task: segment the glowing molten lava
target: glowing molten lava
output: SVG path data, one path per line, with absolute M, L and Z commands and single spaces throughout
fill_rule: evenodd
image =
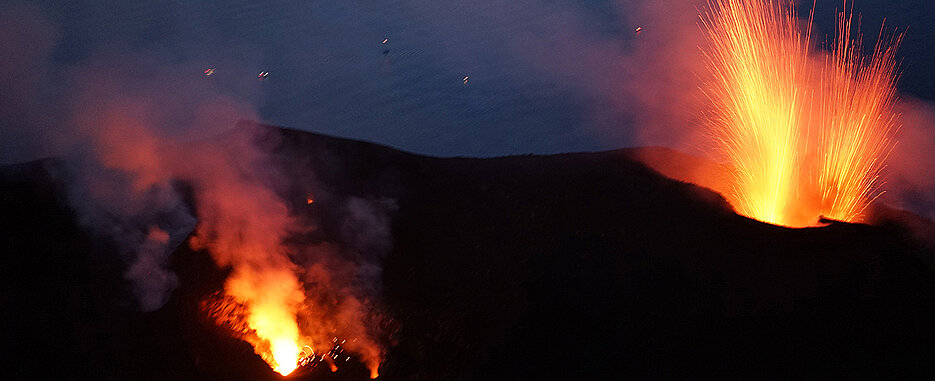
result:
M 296 362 L 299 358 L 299 352 L 297 344 L 293 341 L 287 338 L 272 341 L 271 347 L 271 351 L 276 362 L 274 369 L 277 372 L 285 376 L 291 373 L 297 366 Z
M 859 221 L 868 205 L 880 195 L 881 177 L 884 161 L 894 146 L 893 136 L 899 127 L 895 114 L 892 110 L 896 97 L 894 82 L 896 67 L 895 51 L 901 36 L 888 44 L 879 39 L 871 57 L 862 57 L 861 46 L 850 38 L 851 17 L 841 14 L 838 21 L 838 38 L 831 57 L 826 59 L 822 77 L 823 92 L 821 116 L 823 124 L 819 130 L 818 145 L 819 175 L 818 184 L 821 191 L 821 213 L 833 219 L 845 221 Z
M 830 58 L 818 59 L 819 55 L 810 52 L 811 19 L 804 28 L 797 20 L 792 7 L 783 6 L 772 0 L 711 0 L 712 12 L 701 18 L 711 46 L 704 54 L 712 77 L 705 90 L 713 109 L 707 117 L 708 130 L 717 149 L 732 168 L 726 196 L 739 213 L 769 223 L 788 226 L 814 225 L 820 215 L 844 221 L 860 221 L 864 210 L 878 194 L 883 159 L 892 147 L 892 136 L 897 128 L 893 111 L 895 66 L 894 47 L 883 49 L 880 44 L 869 60 L 861 55 L 858 44 L 851 41 L 850 18 L 840 17 L 838 39 Z
M 707 56 L 715 83 L 707 93 L 715 105 L 714 115 L 710 118 L 710 127 L 722 152 L 733 166 L 732 203 L 739 213 L 773 224 L 787 224 L 786 216 L 795 198 L 795 188 L 799 174 L 798 152 L 800 143 L 803 111 L 807 101 L 804 88 L 798 87 L 807 73 L 807 37 L 800 33 L 794 16 L 789 12 L 761 1 L 739 1 L 727 0 L 714 3 L 717 11 L 705 22 L 713 49 Z
M 247 302 L 246 322 L 256 333 L 257 342 L 252 342 L 259 355 L 277 372 L 283 375 L 288 375 L 296 368 L 300 353 L 298 325 L 296 319 L 296 312 L 298 304 L 302 303 L 305 297 L 301 290 L 299 282 L 293 272 L 286 269 L 265 269 L 261 271 L 237 271 L 228 279 L 226 287 L 228 293 Z

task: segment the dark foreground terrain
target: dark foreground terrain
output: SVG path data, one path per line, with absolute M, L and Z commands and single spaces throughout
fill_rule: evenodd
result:
M 929 264 L 930 254 L 895 222 L 872 226 L 837 223 L 821 228 L 789 229 L 763 224 L 735 215 L 715 192 L 667 179 L 632 159 L 634 150 L 543 156 L 522 156 L 486 159 L 422 157 L 375 145 L 266 126 L 269 130 L 265 142 L 294 183 L 282 191 L 301 208 L 305 189 L 326 187 L 330 193 L 314 206 L 327 223 L 328 200 L 346 196 L 393 199 L 397 207 L 392 220 L 392 249 L 384 256 L 381 303 L 398 328 L 381 369 L 381 379 L 456 380 L 683 378 L 719 375 L 777 378 L 834 376 L 935 376 L 935 274 Z M 100 242 L 79 229 L 63 197 L 63 185 L 50 175 L 55 159 L 2 168 L 0 175 L 0 338 L 3 357 L 0 379 L 231 380 L 279 379 L 245 343 L 230 338 L 204 321 L 197 307 L 204 296 L 219 289 L 224 276 L 207 254 L 181 246 L 171 257 L 181 283 L 168 304 L 157 312 L 139 313 L 128 301 L 122 270 L 106 242 Z M 304 379 L 363 379 L 367 373 L 354 363 L 332 374 L 321 368 L 293 376 Z M 302 172 L 313 166 L 314 177 Z

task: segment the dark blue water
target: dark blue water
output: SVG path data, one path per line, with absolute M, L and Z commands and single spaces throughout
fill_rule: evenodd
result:
M 186 76 L 211 66 L 217 69 L 211 80 L 222 82 L 228 91 L 254 105 L 262 121 L 284 126 L 376 142 L 423 154 L 488 156 L 524 153 L 546 153 L 606 149 L 637 144 L 634 115 L 643 112 L 641 103 L 605 99 L 614 97 L 613 86 L 633 80 L 654 82 L 650 79 L 621 76 L 620 72 L 635 72 L 614 63 L 599 63 L 603 58 L 628 54 L 636 37 L 633 28 L 642 24 L 649 35 L 682 19 L 666 15 L 693 11 L 696 1 L 667 2 L 668 11 L 644 14 L 657 1 L 568 0 L 464 1 L 435 0 L 339 1 L 80 1 L 38 3 L 59 32 L 53 60 L 62 71 L 93 58 L 103 49 L 150 52 L 152 64 L 183 68 Z M 935 100 L 935 57 L 928 45 L 935 40 L 935 6 L 930 0 L 866 0 L 854 2 L 873 38 L 884 15 L 889 26 L 910 27 L 901 51 L 904 59 L 901 87 L 908 95 Z M 819 1 L 816 19 L 818 30 L 833 31 L 833 13 L 839 2 Z M 271 75 L 259 84 L 255 74 L 267 70 Z M 662 60 L 643 65 L 670 65 Z

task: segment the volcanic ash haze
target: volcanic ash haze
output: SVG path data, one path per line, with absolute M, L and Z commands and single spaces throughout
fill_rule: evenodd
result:
M 188 144 L 180 151 L 156 139 L 134 139 L 132 149 L 108 147 L 104 138 L 98 140 L 99 164 L 131 180 L 122 183 L 126 201 L 144 200 L 158 205 L 156 210 L 168 210 L 182 204 L 180 194 L 174 191 L 173 183 L 187 183 L 191 189 L 197 223 L 190 241 L 193 248 L 207 250 L 219 266 L 231 269 L 224 286 L 227 302 L 242 305 L 243 314 L 234 318 L 242 319 L 248 329 L 234 333 L 253 345 L 257 353 L 276 371 L 284 375 L 294 370 L 306 345 L 317 353 L 327 352 L 333 345 L 334 336 L 357 338 L 345 348 L 362 354 L 362 360 L 376 377 L 381 350 L 370 327 L 368 316 L 373 306 L 361 290 L 377 288 L 369 285 L 353 284 L 355 280 L 380 281 L 376 279 L 355 276 L 361 265 L 349 262 L 340 250 L 329 247 L 291 248 L 283 243 L 290 235 L 300 235 L 314 229 L 293 216 L 288 206 L 274 191 L 275 186 L 268 182 L 280 180 L 271 168 L 267 155 L 254 147 L 255 133 L 247 124 L 241 124 L 242 129 L 220 143 L 205 141 Z M 141 288 L 163 278 L 175 279 L 165 268 L 166 256 L 174 247 L 167 246 L 168 234 L 162 228 L 173 222 L 174 214 L 158 213 L 158 217 L 147 233 L 147 243 L 140 245 L 137 261 L 125 275 Z M 151 241 L 163 244 L 160 256 L 161 273 L 141 272 L 139 263 L 150 264 Z M 149 214 L 127 213 L 121 220 L 141 224 Z M 152 136 L 137 124 L 133 136 L 143 137 Z M 157 289 L 165 296 L 174 284 L 165 282 Z M 161 304 L 143 299 L 145 309 L 157 309 Z M 110 182 L 89 185 L 112 189 L 117 184 Z M 114 198 L 94 198 L 98 204 L 113 202 Z M 116 123 L 114 129 L 125 129 L 133 123 Z M 294 255 L 302 260 L 301 267 L 292 261 Z M 161 194 L 159 198 L 145 197 L 152 193 Z M 118 133 L 112 129 L 102 128 L 97 130 Z M 125 146 L 128 140 L 119 139 Z
M 229 73 L 246 72 L 257 63 L 250 46 L 229 47 L 229 52 L 181 48 L 144 49 L 121 39 L 90 48 L 78 61 L 63 67 L 52 60 L 59 37 L 56 23 L 46 18 L 41 7 L 19 4 L 0 5 L 0 32 L 0 49 L 7 58 L 0 66 L 23 73 L 4 77 L 3 84 L 26 98 L 20 99 L 5 91 L 0 98 L 0 114 L 13 132 L 4 143 L 4 159 L 19 157 L 22 147 L 44 154 L 70 152 L 56 175 L 67 184 L 68 201 L 84 229 L 116 248 L 123 266 L 123 276 L 139 309 L 153 312 L 167 303 L 179 281 L 169 266 L 169 255 L 186 242 L 210 253 L 216 264 L 231 272 L 224 286 L 225 301 L 236 305 L 238 325 L 247 329 L 231 333 L 249 342 L 270 367 L 285 375 L 295 368 L 303 350 L 327 353 L 337 336 L 351 338 L 344 347 L 376 374 L 382 351 L 370 322 L 380 279 L 378 254 L 352 255 L 362 251 L 380 251 L 389 244 L 369 242 L 317 247 L 283 245 L 285 238 L 315 230 L 311 219 L 298 219 L 281 191 L 297 181 L 272 171 L 267 152 L 256 145 L 258 127 L 249 123 L 240 125 L 235 133 L 225 133 L 241 119 L 257 119 L 253 106 L 261 96 L 257 81 L 225 81 L 201 75 L 203 57 L 210 56 Z M 347 213 L 347 224 L 371 223 L 359 231 L 387 232 L 389 219 L 367 220 L 359 217 L 382 213 Z M 359 235 L 362 240 L 384 239 L 387 234 Z M 335 207 L 349 209 L 350 201 L 343 201 Z
M 159 74 L 145 82 L 117 71 L 113 78 L 93 74 L 101 63 L 88 64 L 89 77 L 73 95 L 75 135 L 86 143 L 73 154 L 68 173 L 62 174 L 73 186 L 69 199 L 85 227 L 113 241 L 124 255 L 128 270 L 123 275 L 134 290 L 140 307 L 148 311 L 158 309 L 167 301 L 178 280 L 168 268 L 168 255 L 192 233 L 189 245 L 209 252 L 218 266 L 231 271 L 224 285 L 225 301 L 242 306 L 243 313 L 234 317 L 247 328 L 231 333 L 247 341 L 274 370 L 284 375 L 295 369 L 306 347 L 318 354 L 328 352 L 336 336 L 356 338 L 346 349 L 362 354 L 360 359 L 376 377 L 382 351 L 369 322 L 373 306 L 371 290 L 379 289 L 368 282 L 380 282 L 371 262 L 350 261 L 342 250 L 319 250 L 314 257 L 304 254 L 311 249 L 283 244 L 288 237 L 314 231 L 314 224 L 296 218 L 289 205 L 277 192 L 293 181 L 275 172 L 270 156 L 256 144 L 262 130 L 251 123 L 241 123 L 235 132 L 217 136 L 217 131 L 232 126 L 237 118 L 253 115 L 247 103 L 227 96 L 212 87 L 167 78 L 163 85 Z M 190 102 L 167 99 L 168 87 L 191 88 Z M 372 276 L 344 278 L 363 270 Z M 302 254 L 300 267 L 292 257 Z

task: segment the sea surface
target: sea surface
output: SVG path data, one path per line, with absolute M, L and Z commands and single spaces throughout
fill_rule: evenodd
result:
M 252 103 L 259 120 L 277 125 L 380 143 L 422 154 L 483 156 L 601 150 L 646 143 L 636 138 L 634 114 L 660 112 L 655 109 L 643 110 L 641 102 L 615 99 L 614 85 L 637 79 L 653 84 L 654 78 L 636 78 L 638 72 L 624 66 L 634 61 L 604 62 L 628 55 L 636 41 L 685 20 L 677 15 L 693 11 L 700 1 L 524 0 L 453 1 L 447 0 L 225 1 L 101 1 L 37 2 L 59 32 L 54 64 L 63 70 L 94 58 L 103 50 L 153 53 L 147 56 L 196 81 L 206 68 L 216 69 L 211 80 L 232 82 L 231 91 Z M 924 0 L 882 1 L 853 1 L 871 38 L 876 36 L 884 16 L 888 27 L 909 28 L 900 52 L 903 59 L 901 89 L 910 96 L 931 100 L 935 97 L 935 55 L 928 45 L 935 40 L 935 2 Z M 840 2 L 818 1 L 815 26 L 821 34 L 833 31 L 834 13 Z M 639 65 L 670 65 L 664 55 L 656 61 L 642 61 Z M 663 52 L 670 41 L 654 39 Z M 270 74 L 261 82 L 257 75 L 265 70 Z

